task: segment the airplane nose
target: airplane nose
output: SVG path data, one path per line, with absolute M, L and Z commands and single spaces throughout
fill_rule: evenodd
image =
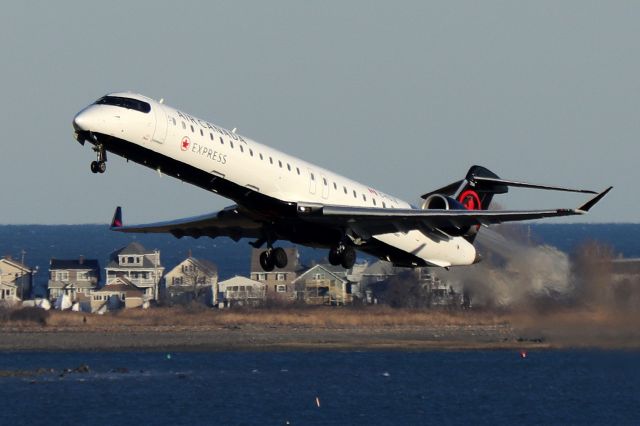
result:
M 73 120 L 73 125 L 74 129 L 78 132 L 83 131 L 87 131 L 89 130 L 90 118 L 86 111 L 82 111 L 76 115 Z

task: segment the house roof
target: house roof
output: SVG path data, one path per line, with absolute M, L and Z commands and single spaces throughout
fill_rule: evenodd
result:
M 142 244 L 136 241 L 130 243 L 126 246 L 114 252 L 114 255 L 143 255 L 149 253 Z
M 235 276 L 227 280 L 220 282 L 219 285 L 221 290 L 229 286 L 238 286 L 242 285 L 247 286 L 262 286 L 266 285 L 262 282 L 257 281 L 241 276 Z
M 334 277 L 334 278 L 343 282 L 348 282 L 345 271 L 342 267 L 338 266 L 337 267 L 329 264 L 318 264 L 305 271 L 292 282 L 295 283 L 307 279 L 309 275 L 317 273 L 321 271 L 329 274 Z
M 132 296 L 143 295 L 144 291 L 134 285 L 131 281 L 124 277 L 117 277 L 98 290 L 93 291 L 96 292 L 126 292 L 127 296 L 131 295 Z
M 27 265 L 19 261 L 14 259 L 10 256 L 6 256 L 1 259 L 0 258 L 0 263 L 6 263 L 11 265 L 19 269 L 21 269 L 27 272 L 31 271 L 31 268 Z
M 208 275 L 213 275 L 217 274 L 217 265 L 207 260 L 194 258 L 195 257 L 190 257 L 184 260 L 189 260 L 193 262 L 197 268 L 203 272 Z
M 127 269 L 125 270 L 134 269 L 150 269 L 161 268 L 162 266 L 161 264 L 155 265 L 146 257 L 143 257 L 143 261 L 141 265 L 132 264 L 126 263 L 128 264 L 119 264 L 117 260 L 117 255 L 116 258 L 109 261 L 107 268 L 114 269 Z
M 50 270 L 99 270 L 100 268 L 98 260 L 92 259 L 50 259 Z
M 279 272 L 296 272 L 300 270 L 299 258 L 299 254 L 296 247 L 290 247 L 288 248 L 284 248 L 288 258 L 287 266 L 283 268 L 275 268 L 274 271 Z M 252 249 L 251 256 L 251 272 L 263 272 L 262 268 L 259 261 L 260 255 L 265 249 Z

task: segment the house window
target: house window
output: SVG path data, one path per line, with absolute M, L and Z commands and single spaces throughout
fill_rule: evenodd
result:
M 267 277 L 266 273 L 258 273 L 257 276 L 257 280 L 260 281 L 266 281 Z
M 276 276 L 276 280 L 279 281 L 285 281 L 286 278 L 286 274 L 282 273 L 277 273 Z
M 80 281 L 88 281 L 89 279 L 89 272 L 85 271 L 81 271 L 77 272 L 77 280 Z
M 287 292 L 286 291 L 286 285 L 276 285 L 276 292 L 281 293 Z
M 66 281 L 69 279 L 69 275 L 68 271 L 57 271 L 56 274 L 56 281 Z

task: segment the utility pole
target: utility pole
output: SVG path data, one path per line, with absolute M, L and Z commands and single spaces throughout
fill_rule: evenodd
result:
M 23 300 L 24 284 L 24 276 L 25 274 L 24 269 L 21 274 L 20 297 L 21 302 Z M 21 266 L 23 267 L 25 266 L 24 261 L 25 256 L 26 252 L 24 249 L 22 249 L 21 254 Z

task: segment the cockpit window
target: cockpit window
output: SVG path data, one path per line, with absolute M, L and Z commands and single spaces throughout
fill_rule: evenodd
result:
M 151 108 L 149 103 L 139 100 L 131 98 L 120 97 L 116 96 L 105 96 L 95 102 L 95 104 L 116 106 L 135 110 L 144 113 L 149 113 Z

